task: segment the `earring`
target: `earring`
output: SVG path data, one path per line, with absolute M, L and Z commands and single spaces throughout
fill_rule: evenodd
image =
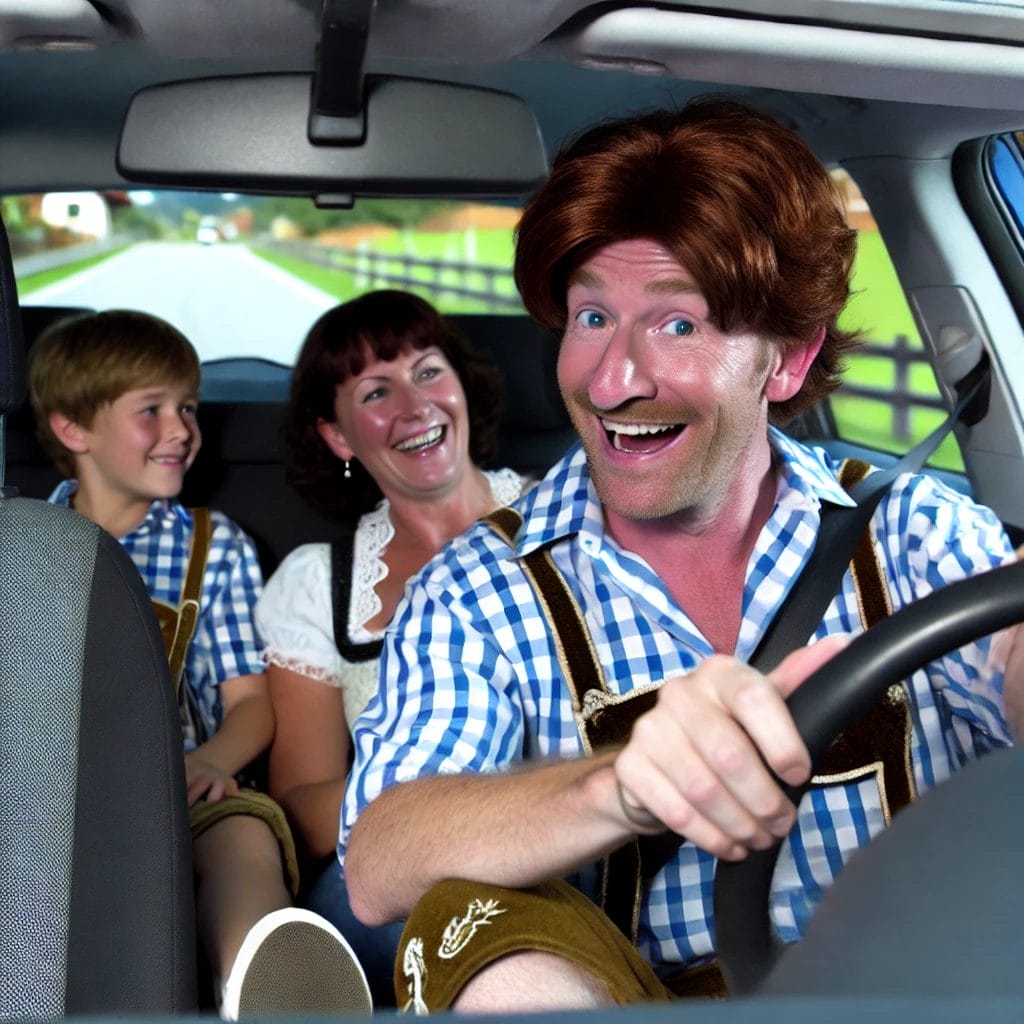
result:
M 351 479 L 352 475 L 350 467 L 350 460 L 346 459 L 344 463 L 343 477 L 346 479 Z

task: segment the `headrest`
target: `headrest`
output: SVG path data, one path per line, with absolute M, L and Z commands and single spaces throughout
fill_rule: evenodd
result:
M 446 317 L 476 348 L 485 352 L 503 376 L 502 417 L 503 428 L 524 431 L 560 430 L 571 425 L 557 385 L 556 369 L 559 339 L 524 315 L 451 314 Z
M 12 259 L 5 229 L 0 220 L 0 417 L 16 409 L 23 403 L 26 391 L 25 359 L 22 337 L 22 328 L 14 277 Z

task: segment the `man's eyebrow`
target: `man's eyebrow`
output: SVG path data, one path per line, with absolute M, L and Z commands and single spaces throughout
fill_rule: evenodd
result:
M 663 278 L 649 282 L 645 287 L 645 292 L 656 295 L 665 294 L 688 293 L 695 293 L 700 294 L 700 288 L 696 283 L 684 278 Z
M 570 275 L 568 283 L 570 286 L 575 285 L 579 285 L 584 287 L 599 288 L 603 286 L 603 281 L 598 275 L 584 268 L 578 268 Z

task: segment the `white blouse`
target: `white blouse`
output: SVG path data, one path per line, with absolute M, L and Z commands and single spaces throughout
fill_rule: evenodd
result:
M 255 611 L 256 626 L 264 642 L 263 659 L 266 664 L 282 667 L 335 687 L 342 687 L 346 718 L 350 724 L 364 708 L 378 687 L 379 657 L 353 663 L 340 656 L 334 641 L 330 545 L 326 542 L 302 545 L 287 555 L 265 585 Z M 383 499 L 373 510 L 361 517 L 355 531 L 350 603 L 348 613 L 348 632 L 351 642 L 364 643 L 382 638 L 383 631 L 370 631 L 364 625 L 380 613 L 381 605 L 375 586 L 387 576 L 388 569 L 381 556 L 394 535 L 387 499 Z M 509 505 L 519 497 L 529 482 L 509 468 L 485 472 L 497 506 Z

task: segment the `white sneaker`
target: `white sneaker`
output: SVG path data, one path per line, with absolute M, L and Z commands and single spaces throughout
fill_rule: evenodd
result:
M 299 908 L 285 908 L 266 915 L 250 929 L 239 951 L 223 989 L 219 1015 L 226 1020 L 237 1020 L 242 1017 L 290 1014 L 372 1014 L 372 1000 L 364 972 L 349 944 L 331 923 L 315 913 Z

